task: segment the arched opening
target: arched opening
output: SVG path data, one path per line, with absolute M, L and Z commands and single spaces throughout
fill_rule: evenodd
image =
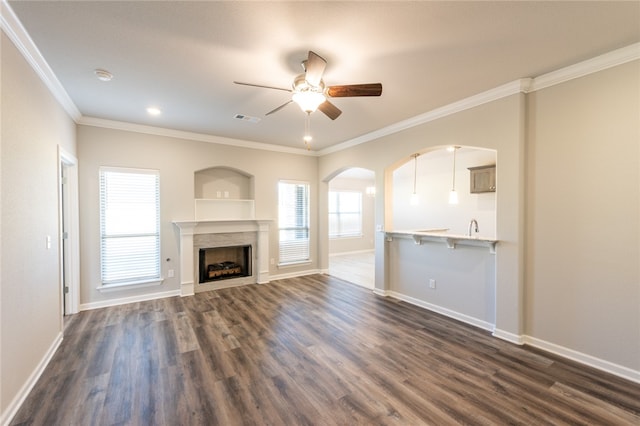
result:
M 224 166 L 219 166 L 197 171 L 194 174 L 194 193 L 196 199 L 224 199 L 247 200 L 254 199 L 254 185 L 253 176 L 242 171 Z
M 371 170 L 360 168 L 349 168 L 334 176 L 328 183 L 328 236 L 329 274 L 367 288 L 374 288 L 375 194 L 375 173 Z
M 223 166 L 218 166 L 194 172 L 195 218 L 199 220 L 250 220 L 255 218 L 254 185 L 254 177 L 243 171 Z

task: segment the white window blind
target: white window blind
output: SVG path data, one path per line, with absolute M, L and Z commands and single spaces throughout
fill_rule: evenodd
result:
M 355 237 L 362 236 L 362 193 L 355 191 L 329 191 L 329 238 Z
M 156 280 L 160 280 L 160 219 L 159 172 L 155 170 L 146 170 L 111 168 L 102 167 L 100 171 L 100 223 L 101 245 L 101 274 L 103 286 Z
M 279 182 L 279 263 L 282 264 L 308 261 L 310 257 L 309 242 L 309 186 L 307 183 L 285 182 Z

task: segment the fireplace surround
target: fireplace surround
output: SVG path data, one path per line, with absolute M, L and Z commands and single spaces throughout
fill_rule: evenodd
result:
M 197 292 L 240 285 L 269 282 L 269 225 L 271 221 L 265 220 L 201 220 L 199 221 L 177 221 L 173 222 L 180 232 L 180 284 L 182 296 L 192 295 Z M 200 249 L 234 246 L 250 246 L 251 271 L 249 275 L 229 277 L 226 279 L 200 283 Z

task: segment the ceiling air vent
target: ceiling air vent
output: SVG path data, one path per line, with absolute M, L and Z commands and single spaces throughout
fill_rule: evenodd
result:
M 261 119 L 257 117 L 254 117 L 241 114 L 237 114 L 233 117 L 236 119 L 247 122 L 254 123 L 254 124 L 259 122 Z

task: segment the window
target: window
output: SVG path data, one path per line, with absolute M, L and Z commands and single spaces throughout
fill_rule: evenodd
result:
M 101 245 L 101 277 L 103 286 L 148 282 L 160 280 L 160 213 L 159 190 L 159 172 L 154 170 L 143 170 L 101 167 L 100 172 L 100 223 Z
M 307 183 L 285 182 L 279 182 L 279 263 L 283 264 L 309 261 L 310 256 L 309 243 L 309 186 Z
M 329 238 L 354 237 L 362 236 L 362 196 L 361 192 L 351 191 L 329 191 Z

